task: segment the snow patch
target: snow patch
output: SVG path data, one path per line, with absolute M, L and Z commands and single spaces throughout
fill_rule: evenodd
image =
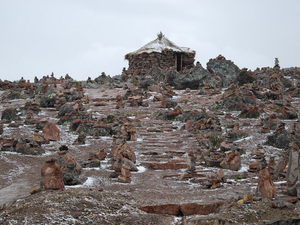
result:
M 244 165 L 246 164 L 242 165 L 239 171 L 237 172 L 247 172 L 249 167 L 247 166 L 249 165 Z
M 253 136 L 249 136 L 244 138 L 243 138 L 236 141 L 234 142 L 236 143 L 248 140 L 250 140 L 254 137 Z
M 95 180 L 95 178 L 93 177 L 88 177 L 87 179 L 83 184 L 77 185 L 66 186 L 66 189 L 71 188 L 80 188 L 91 187 L 93 184 Z
M 142 166 L 137 166 L 138 171 L 135 173 L 142 173 L 146 171 L 147 170 L 146 167 Z

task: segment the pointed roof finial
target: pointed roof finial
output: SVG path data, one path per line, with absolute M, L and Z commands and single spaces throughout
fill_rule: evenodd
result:
M 161 32 L 157 34 L 159 40 L 161 41 L 164 36 L 162 32 L 160 31 Z

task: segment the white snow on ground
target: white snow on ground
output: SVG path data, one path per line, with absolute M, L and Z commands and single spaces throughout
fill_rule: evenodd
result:
M 101 136 L 100 139 L 104 140 L 108 140 L 113 138 L 109 136 L 108 136 Z
M 235 143 L 244 141 L 249 140 L 250 140 L 254 137 L 253 136 L 250 136 L 243 138 L 233 142 L 235 142 Z
M 284 184 L 288 182 L 286 181 L 278 181 L 274 182 L 274 184 L 279 185 L 280 184 Z
M 109 162 L 108 158 L 106 156 L 105 160 L 101 161 L 101 165 L 100 163 L 102 169 L 108 169 L 111 165 Z
M 94 167 L 92 168 L 83 168 L 83 170 L 88 170 L 86 171 L 95 170 L 100 170 L 102 168 L 98 167 Z
M 249 166 L 245 164 L 244 165 L 243 164 L 238 172 L 247 172 L 249 168 Z
M 137 166 L 138 170 L 136 173 L 142 173 L 146 171 L 147 170 L 146 167 L 142 166 Z
M 143 140 L 143 138 L 137 138 L 137 142 L 142 142 Z
M 93 177 L 88 177 L 87 179 L 83 184 L 77 185 L 66 186 L 66 189 L 71 188 L 81 188 L 88 187 L 92 186 L 95 180 L 95 178 Z

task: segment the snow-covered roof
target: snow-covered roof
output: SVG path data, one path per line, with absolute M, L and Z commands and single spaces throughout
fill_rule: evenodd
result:
M 196 52 L 190 49 L 191 48 L 184 47 L 180 47 L 175 44 L 169 40 L 160 32 L 157 36 L 158 36 L 156 39 L 150 42 L 139 49 L 133 52 L 127 54 L 125 57 L 132 55 L 135 55 L 145 53 L 159 52 L 160 53 L 164 50 L 172 50 L 176 52 L 190 53 L 194 53 Z

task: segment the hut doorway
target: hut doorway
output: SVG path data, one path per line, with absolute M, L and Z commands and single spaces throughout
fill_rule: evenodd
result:
M 182 54 L 180 53 L 176 53 L 176 68 L 178 72 L 182 71 Z

